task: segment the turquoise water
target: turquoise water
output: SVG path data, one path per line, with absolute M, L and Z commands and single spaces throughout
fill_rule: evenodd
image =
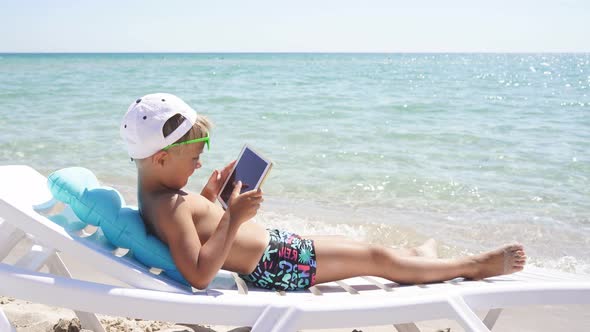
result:
M 427 237 L 438 238 L 444 255 L 474 252 L 516 239 L 526 244 L 533 264 L 590 274 L 590 54 L 100 54 L 0 55 L 0 164 L 29 164 L 45 174 L 62 167 L 80 165 L 92 169 L 102 181 L 121 190 L 130 204 L 135 203 L 135 169 L 127 156 L 118 134 L 119 122 L 131 101 L 149 92 L 174 92 L 215 123 L 211 151 L 205 155 L 205 166 L 192 177 L 188 190 L 199 191 L 209 174 L 235 158 L 244 142 L 251 144 L 276 163 L 265 185 L 266 201 L 258 221 L 304 233 L 342 234 L 391 245 L 415 244 Z

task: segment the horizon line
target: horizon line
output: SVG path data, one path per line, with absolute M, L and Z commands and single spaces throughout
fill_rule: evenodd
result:
M 13 55 L 53 54 L 589 54 L 590 51 L 22 51 L 0 51 L 2 55 Z

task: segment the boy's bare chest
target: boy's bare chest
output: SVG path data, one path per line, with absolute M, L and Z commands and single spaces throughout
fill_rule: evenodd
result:
M 234 241 L 234 247 L 247 250 L 263 248 L 268 244 L 268 233 L 265 227 L 252 221 L 250 221 L 241 225 Z M 206 213 L 200 213 L 197 210 L 193 217 L 193 221 L 201 243 L 203 245 L 208 241 L 211 236 L 216 230 L 225 212 L 220 206 L 212 204 Z

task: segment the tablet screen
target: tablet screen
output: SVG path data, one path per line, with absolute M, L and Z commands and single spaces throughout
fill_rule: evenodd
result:
M 241 194 L 256 188 L 263 177 L 265 171 L 269 164 L 246 146 L 236 165 L 219 197 L 227 204 L 235 186 L 238 181 L 242 182 Z

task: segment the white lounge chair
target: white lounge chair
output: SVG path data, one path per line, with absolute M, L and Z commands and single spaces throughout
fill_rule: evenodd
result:
M 50 220 L 42 213 L 57 204 L 47 189 L 45 177 L 28 166 L 0 166 L 0 262 L 4 259 L 23 238 L 30 238 L 33 243 L 29 251 L 14 264 L 0 263 L 0 294 L 40 303 L 76 310 L 83 327 L 98 331 L 104 331 L 94 313 L 176 322 L 252 326 L 252 331 L 293 331 L 305 329 L 337 328 L 393 324 L 400 331 L 420 331 L 412 322 L 447 318 L 455 320 L 467 331 L 490 331 L 503 307 L 544 304 L 590 304 L 590 278 L 582 276 L 533 268 L 512 275 L 495 277 L 480 281 L 453 280 L 448 282 L 413 286 L 401 286 L 383 279 L 371 277 L 356 278 L 313 286 L 309 291 L 278 292 L 250 289 L 233 273 L 222 271 L 208 289 L 198 291 L 160 274 L 111 246 L 87 234 L 94 230 L 68 231 Z M 82 280 L 72 279 L 60 256 L 61 251 L 129 285 L 127 288 Z M 10 324 L 0 309 L 0 331 L 10 330 Z M 482 309 L 490 310 L 483 322 L 473 311 Z M 48 266 L 49 273 L 37 272 L 44 266 Z

